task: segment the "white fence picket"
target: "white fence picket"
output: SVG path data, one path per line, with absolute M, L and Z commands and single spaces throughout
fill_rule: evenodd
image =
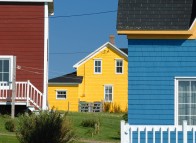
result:
M 130 125 L 126 123 L 124 122 L 126 121 L 121 121 L 121 143 L 132 143 L 134 142 L 133 138 L 133 134 L 136 133 L 137 133 L 137 139 L 138 143 L 141 143 L 141 132 L 144 132 L 145 134 L 144 138 L 145 142 L 146 143 L 148 143 L 148 132 L 152 132 L 152 137 L 153 135 L 152 142 L 155 143 L 156 141 L 156 132 L 159 132 L 160 134 L 160 143 L 163 143 L 163 132 L 166 132 L 167 134 L 167 142 L 169 143 L 173 142 L 171 140 L 171 132 L 175 132 L 175 142 L 178 143 L 179 138 L 178 133 L 181 132 L 182 132 L 183 138 L 183 143 L 187 143 L 188 141 L 188 132 L 192 132 L 192 143 L 196 143 L 195 142 L 196 137 L 195 136 L 196 126 L 187 125 L 187 121 L 183 121 L 183 125 L 182 126 L 168 125 Z

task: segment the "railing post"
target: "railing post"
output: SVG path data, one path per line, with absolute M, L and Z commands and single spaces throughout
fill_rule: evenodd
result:
M 129 138 L 129 128 L 128 123 L 127 125 L 123 119 L 121 122 L 121 143 L 130 143 Z
M 183 120 L 183 126 L 182 124 L 183 134 L 183 143 L 187 143 L 187 121 L 185 120 Z
M 29 106 L 29 91 L 30 81 L 28 79 L 27 84 L 27 90 L 26 94 L 27 94 L 26 96 L 27 100 L 26 98 L 27 102 L 27 106 Z

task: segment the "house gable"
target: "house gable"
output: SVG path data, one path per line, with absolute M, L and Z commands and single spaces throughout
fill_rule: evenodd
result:
M 103 49 L 110 48 L 112 49 L 122 56 L 126 58 L 124 59 L 127 59 L 127 54 L 121 50 L 119 49 L 115 46 L 109 42 L 106 43 L 96 50 L 95 51 L 91 53 L 87 56 L 81 60 L 72 67 L 77 68 L 81 65 L 86 62 L 93 57 L 103 51 L 105 50 Z

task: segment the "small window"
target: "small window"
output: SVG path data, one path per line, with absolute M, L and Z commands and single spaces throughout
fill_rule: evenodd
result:
M 117 59 L 116 62 L 116 74 L 122 74 L 123 72 L 123 60 L 119 59 Z
M 102 61 L 100 60 L 94 60 L 94 73 L 97 74 L 101 74 L 102 70 Z
M 177 107 L 177 119 L 178 125 L 182 125 L 183 121 L 183 120 L 187 120 L 187 124 L 190 125 L 196 125 L 196 79 L 178 79 L 176 85 L 177 83 L 177 95 L 176 99 Z
M 105 85 L 104 88 L 104 98 L 105 102 L 112 102 L 113 98 L 113 86 L 111 85 Z
M 66 99 L 67 95 L 67 91 L 65 90 L 57 90 L 56 93 L 56 98 L 59 99 Z
M 12 80 L 12 69 L 11 71 L 12 67 L 12 56 L 0 56 L 0 86 L 4 87 L 2 88 L 6 88 L 10 85 L 9 84 Z

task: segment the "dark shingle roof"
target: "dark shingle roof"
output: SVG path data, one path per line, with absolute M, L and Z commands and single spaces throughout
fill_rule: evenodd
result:
M 117 27 L 118 30 L 188 30 L 193 22 L 196 16 L 196 0 L 119 0 L 118 6 Z
M 78 84 L 82 83 L 83 76 L 82 78 L 82 76 L 78 76 L 77 77 L 76 72 L 73 72 L 62 76 L 50 79 L 49 80 L 49 84 L 55 83 L 54 84 L 56 83 L 61 84 Z
M 128 49 L 126 48 L 120 48 L 120 50 L 124 52 L 124 53 L 128 55 Z

